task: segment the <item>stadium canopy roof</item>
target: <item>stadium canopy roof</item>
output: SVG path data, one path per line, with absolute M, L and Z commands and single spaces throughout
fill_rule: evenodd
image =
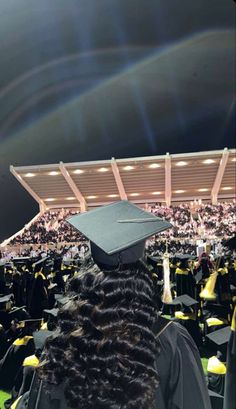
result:
M 167 154 L 162 156 L 142 157 L 85 162 L 49 164 L 32 166 L 10 167 L 11 172 L 39 204 L 41 212 L 51 208 L 70 207 L 80 207 L 81 211 L 121 199 L 127 199 L 139 204 L 162 202 L 169 204 L 175 202 L 190 201 L 195 199 L 210 200 L 215 204 L 219 200 L 234 198 L 236 191 L 236 149 L 225 149 L 224 150 L 177 154 Z

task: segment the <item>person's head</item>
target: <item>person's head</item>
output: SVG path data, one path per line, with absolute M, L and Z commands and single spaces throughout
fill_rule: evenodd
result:
M 86 266 L 86 271 L 82 270 L 70 283 L 71 300 L 60 310 L 58 315 L 59 335 L 46 342 L 46 348 L 42 363 L 39 367 L 39 375 L 48 382 L 59 383 L 64 382 L 64 392 L 69 407 L 88 409 L 155 409 L 155 392 L 158 385 L 158 376 L 155 364 L 155 360 L 158 348 L 153 329 L 157 316 L 154 285 L 149 271 L 142 262 L 137 262 L 127 266 L 123 266 L 119 270 L 100 271 L 96 265 Z

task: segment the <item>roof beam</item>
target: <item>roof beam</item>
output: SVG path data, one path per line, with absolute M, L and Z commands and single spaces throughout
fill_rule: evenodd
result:
M 171 158 L 169 153 L 166 153 L 165 160 L 165 199 L 167 206 L 170 206 L 171 204 L 172 193 L 171 186 Z
M 111 165 L 113 173 L 117 186 L 121 200 L 127 200 L 127 195 L 125 191 L 125 190 L 120 174 L 119 169 L 116 162 L 115 158 L 112 158 L 111 161 Z
M 40 213 L 42 213 L 46 211 L 46 205 L 44 201 L 40 198 L 28 184 L 17 172 L 14 167 L 14 166 L 11 165 L 10 167 L 10 171 L 15 177 L 19 182 L 27 191 L 38 203 L 40 208 Z
M 229 152 L 227 148 L 224 148 L 222 155 L 222 156 L 218 169 L 216 177 L 214 183 L 211 193 L 212 204 L 217 204 L 218 196 L 218 195 L 222 181 L 229 156 Z
M 75 196 L 77 200 L 80 204 L 81 212 L 85 212 L 87 209 L 87 205 L 86 201 L 84 197 L 78 188 L 75 183 L 72 179 L 63 162 L 60 162 L 59 167 L 60 170 L 65 179 Z

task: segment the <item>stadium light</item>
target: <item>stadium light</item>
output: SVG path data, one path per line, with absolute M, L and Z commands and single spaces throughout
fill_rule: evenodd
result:
M 47 174 L 51 176 L 56 176 L 60 174 L 61 173 L 56 171 L 52 171 Z
M 207 159 L 202 162 L 204 164 L 211 164 L 215 163 L 215 160 L 211 159 Z
M 118 194 L 111 194 L 106 197 L 112 198 L 115 198 L 119 196 Z
M 187 165 L 189 163 L 185 161 L 180 161 L 176 163 L 176 166 L 182 167 Z
M 185 193 L 187 191 L 183 190 L 176 190 L 175 193 L 178 194 Z
M 94 199 L 98 197 L 94 195 L 90 195 L 90 196 L 85 197 L 88 199 Z
M 159 191 L 154 191 L 156 192 L 152 192 L 152 195 L 160 195 L 162 193 Z
M 126 165 L 128 166 L 123 167 L 123 170 L 127 171 L 135 169 L 134 168 L 134 166 Z
M 140 193 L 131 193 L 130 196 L 135 197 L 140 195 Z
M 27 172 L 24 176 L 28 178 L 35 177 L 36 176 L 35 173 L 29 173 L 31 172 L 28 173 Z
M 75 174 L 80 174 L 84 173 L 84 170 L 78 169 L 77 169 L 72 172 Z
M 232 187 L 224 187 L 221 189 L 226 191 L 227 190 L 232 190 Z
M 52 202 L 56 200 L 55 198 L 49 198 L 45 199 L 45 202 Z
M 109 171 L 109 169 L 104 167 L 100 168 L 99 167 L 98 172 L 105 172 Z
M 210 190 L 207 188 L 201 188 L 197 190 L 200 192 L 206 192 Z
M 161 166 L 161 165 L 157 163 L 153 163 L 154 164 L 151 164 L 148 166 L 150 169 L 154 169 L 162 167 Z

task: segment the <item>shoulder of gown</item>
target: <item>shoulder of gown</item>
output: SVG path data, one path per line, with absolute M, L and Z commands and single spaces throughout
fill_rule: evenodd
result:
M 157 335 L 159 342 L 159 352 L 157 358 L 157 368 L 160 380 L 160 390 L 156 397 L 163 395 L 159 398 L 165 402 L 162 404 L 163 409 L 211 409 L 211 406 L 206 383 L 203 371 L 200 357 L 198 349 L 192 338 L 184 327 L 177 323 L 170 321 Z M 161 409 L 162 407 L 157 405 Z

